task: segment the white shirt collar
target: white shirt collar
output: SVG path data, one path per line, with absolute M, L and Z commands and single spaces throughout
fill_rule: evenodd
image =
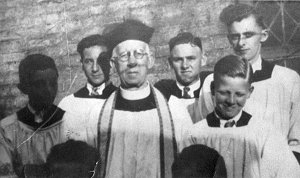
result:
M 224 128 L 224 124 L 225 126 L 226 122 L 231 121 L 235 121 L 235 125 L 232 127 L 236 127 L 236 124 L 237 122 L 240 118 L 242 114 L 242 109 L 236 116 L 231 119 L 228 120 L 222 119 L 219 115 L 218 116 L 216 112 L 213 113 L 217 116 L 216 117 L 220 119 L 220 128 Z
M 259 55 L 257 60 L 252 64 L 253 73 L 258 70 L 261 70 L 262 68 L 262 60 L 261 55 Z
M 198 89 L 199 89 L 201 83 L 200 78 L 196 81 L 196 82 L 188 86 L 190 89 L 191 90 L 187 93 L 192 97 L 196 97 L 194 95 L 194 91 Z M 182 96 L 183 94 L 184 91 L 183 90 L 185 86 L 184 86 L 177 81 L 176 82 L 176 83 L 178 87 L 182 92 Z
M 120 86 L 120 91 L 121 95 L 124 99 L 131 100 L 137 100 L 145 98 L 150 95 L 150 85 L 148 81 L 147 82 L 147 86 L 141 89 L 137 90 L 127 90 L 121 87 Z
M 105 81 L 104 83 L 97 87 L 96 86 L 97 90 L 96 90 L 100 96 L 101 94 L 102 96 L 103 91 L 105 87 Z M 89 94 L 90 96 L 92 92 L 94 87 L 89 83 L 87 83 L 87 88 L 89 92 Z

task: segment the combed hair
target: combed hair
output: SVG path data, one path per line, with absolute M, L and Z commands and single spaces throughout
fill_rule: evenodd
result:
M 239 4 L 230 5 L 223 9 L 219 17 L 221 21 L 222 22 L 228 26 L 229 26 L 234 22 L 236 21 L 239 22 L 244 19 L 252 15 L 254 16 L 258 25 L 264 29 L 266 29 L 267 28 L 265 24 L 264 19 L 262 15 L 258 9 L 252 6 L 245 4 L 241 3 L 237 3 Z
M 57 77 L 58 75 L 58 71 L 55 64 L 54 60 L 50 57 L 42 54 L 31 54 L 26 57 L 20 62 L 19 69 L 19 75 L 20 85 L 28 85 L 30 81 L 31 77 L 31 75 L 35 73 L 36 71 L 41 70 L 52 69 L 56 71 Z
M 214 80 L 215 80 L 223 76 L 228 76 L 233 78 L 238 77 L 240 77 L 244 79 L 247 79 L 250 85 L 252 83 L 253 73 L 252 67 L 246 59 L 236 55 L 227 55 L 219 60 L 215 65 L 214 68 Z
M 202 43 L 200 38 L 198 37 L 193 36 L 193 34 L 189 32 L 183 32 L 181 33 L 180 33 L 176 36 L 172 38 L 169 42 L 169 48 L 171 52 L 173 48 L 177 45 L 182 44 L 186 44 L 190 43 L 190 44 L 198 46 L 202 52 Z
M 83 53 L 84 49 L 94 46 L 106 46 L 108 49 L 107 41 L 106 37 L 98 34 L 93 34 L 95 35 L 91 35 L 84 38 L 78 43 L 77 47 L 77 51 L 80 55 L 82 60 L 84 58 Z

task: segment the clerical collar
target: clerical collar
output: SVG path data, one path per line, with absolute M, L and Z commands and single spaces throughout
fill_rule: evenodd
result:
M 251 65 L 253 70 L 253 74 L 255 71 L 258 71 L 262 69 L 262 60 L 261 55 L 259 55 L 257 60 Z
M 219 119 L 220 119 L 220 127 L 223 128 L 225 127 L 223 126 L 227 123 L 226 122 L 236 121 L 234 122 L 237 123 L 239 119 L 240 119 L 242 114 L 242 109 L 236 116 L 228 120 L 223 119 L 214 111 L 215 116 Z M 235 125 L 234 127 L 236 127 Z
M 145 98 L 150 95 L 151 90 L 150 89 L 150 85 L 148 81 L 147 82 L 147 86 L 141 89 L 137 90 L 127 90 L 121 87 L 120 88 L 120 93 L 123 98 L 129 100 L 137 100 Z
M 102 95 L 103 91 L 105 87 L 105 82 L 99 86 L 95 87 L 93 86 L 89 83 L 87 83 L 87 88 L 89 92 L 89 95 L 91 95 L 94 89 L 95 92 L 96 90 L 98 94 L 101 95 Z
M 192 98 L 196 97 L 194 95 L 194 91 L 195 91 L 200 88 L 201 83 L 200 78 L 199 78 L 196 82 L 188 86 L 190 89 L 188 92 L 188 93 Z M 187 87 L 181 84 L 177 81 L 176 80 L 176 84 L 181 91 L 183 96 L 184 91 L 184 87 Z

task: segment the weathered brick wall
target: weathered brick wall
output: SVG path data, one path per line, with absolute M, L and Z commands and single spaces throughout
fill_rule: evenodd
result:
M 171 78 L 173 76 L 166 59 L 169 54 L 168 40 L 180 31 L 189 31 L 197 35 L 202 37 L 205 54 L 211 64 L 221 56 L 230 52 L 230 48 L 225 35 L 224 27 L 219 21 L 218 17 L 221 10 L 235 0 L 0 0 L 0 110 L 0 119 L 22 107 L 26 104 L 27 100 L 26 96 L 20 93 L 16 86 L 18 82 L 18 67 L 20 60 L 28 54 L 37 53 L 42 53 L 50 56 L 54 58 L 59 69 L 59 92 L 55 102 L 58 103 L 62 97 L 75 91 L 86 83 L 85 77 L 82 71 L 79 60 L 79 56 L 76 52 L 77 43 L 85 36 L 96 33 L 100 33 L 111 24 L 130 18 L 140 19 L 149 25 L 155 28 L 155 33 L 151 42 L 152 48 L 155 52 L 156 60 L 156 64 L 149 76 L 150 80 L 154 82 L 162 78 Z M 211 65 L 206 68 L 210 69 Z

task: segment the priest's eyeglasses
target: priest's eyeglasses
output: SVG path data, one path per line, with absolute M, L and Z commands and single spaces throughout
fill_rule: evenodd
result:
M 242 39 L 248 39 L 253 37 L 257 35 L 261 35 L 264 33 L 260 33 L 252 31 L 247 31 L 249 32 L 240 33 L 242 34 L 236 33 L 232 33 L 227 35 L 228 39 L 232 41 L 238 41 Z
M 122 53 L 117 57 L 116 57 L 119 61 L 123 62 L 127 62 L 129 59 L 131 55 L 133 55 L 135 59 L 140 60 L 146 55 L 147 55 L 149 54 L 143 51 L 145 50 L 140 49 L 136 49 L 138 50 L 128 51 Z

